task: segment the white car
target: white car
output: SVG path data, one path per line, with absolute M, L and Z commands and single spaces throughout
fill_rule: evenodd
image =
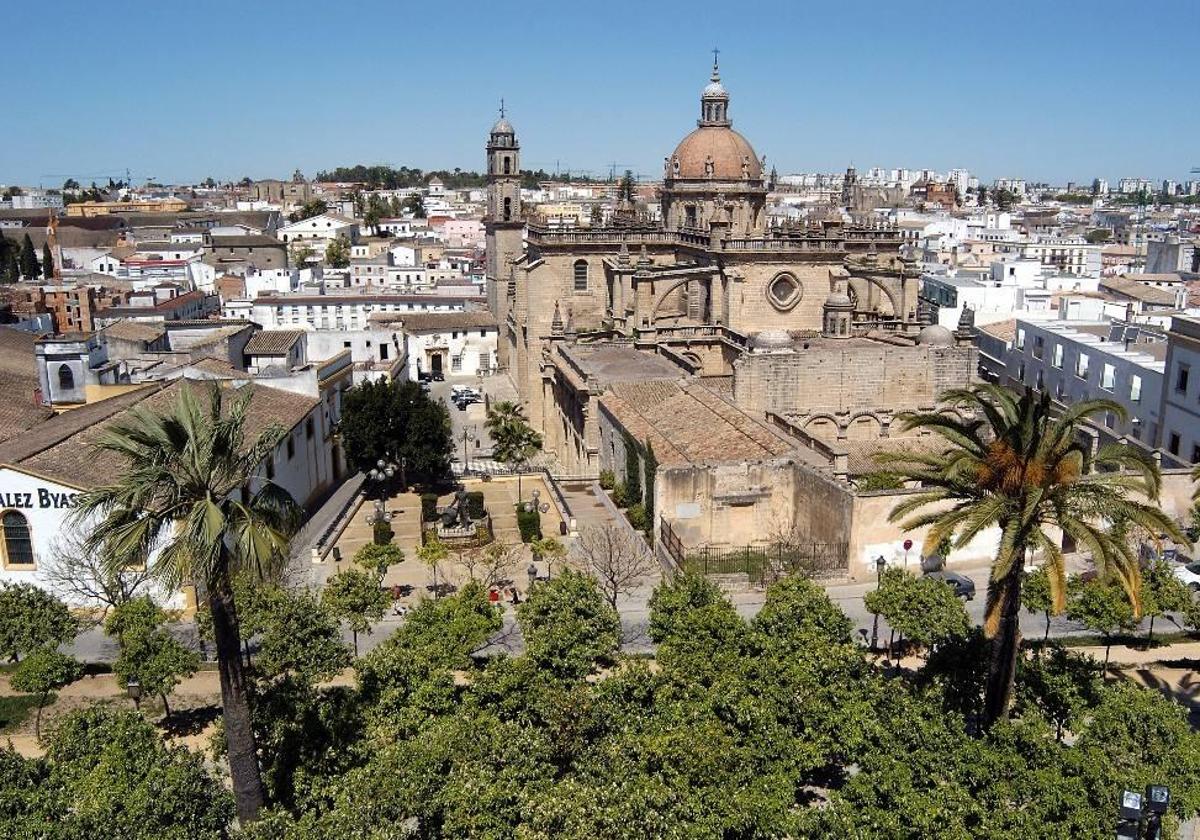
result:
M 1200 562 L 1194 562 L 1189 564 L 1179 564 L 1175 566 L 1173 570 L 1177 578 L 1180 580 L 1192 590 L 1200 590 Z

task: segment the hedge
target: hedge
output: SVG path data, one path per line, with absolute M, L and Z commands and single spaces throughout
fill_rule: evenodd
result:
M 540 512 L 536 510 L 526 511 L 518 504 L 516 511 L 518 528 L 523 543 L 528 543 L 541 538 Z
M 469 515 L 473 519 L 481 519 L 485 517 L 486 511 L 483 492 L 479 491 L 471 491 L 466 494 L 466 498 Z
M 394 535 L 394 531 L 389 522 L 380 520 L 373 523 L 373 540 L 375 544 L 382 545 L 386 545 L 392 542 Z
M 437 510 L 439 496 L 435 493 L 422 493 L 420 497 L 422 516 L 422 520 L 426 522 L 436 521 L 438 517 Z

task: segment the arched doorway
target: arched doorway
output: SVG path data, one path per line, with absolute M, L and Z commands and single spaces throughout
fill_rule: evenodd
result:
M 435 374 L 443 374 L 443 360 L 441 352 L 438 353 L 433 353 L 430 358 L 431 372 Z

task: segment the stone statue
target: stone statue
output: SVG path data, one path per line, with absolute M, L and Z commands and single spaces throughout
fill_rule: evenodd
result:
M 465 529 L 471 526 L 471 521 L 468 507 L 466 491 L 461 489 L 455 492 L 453 501 L 443 512 L 441 522 L 443 528 L 460 528 Z
M 761 171 L 765 172 L 766 170 L 767 158 L 765 154 L 761 158 L 760 165 Z
M 711 155 L 707 155 L 704 164 L 704 171 L 706 176 L 711 177 L 715 174 L 715 165 Z
M 671 160 L 669 156 L 664 157 L 664 179 L 670 177 L 671 173 Z
M 749 155 L 744 155 L 741 166 L 743 180 L 749 180 L 750 164 L 750 160 Z
M 673 174 L 677 177 L 680 173 L 680 164 L 679 159 L 676 155 L 672 160 Z

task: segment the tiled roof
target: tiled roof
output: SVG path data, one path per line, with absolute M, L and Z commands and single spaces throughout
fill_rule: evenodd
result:
M 372 321 L 403 325 L 404 329 L 410 332 L 448 331 L 489 328 L 497 329 L 496 317 L 487 311 L 450 311 L 448 312 L 421 312 L 373 313 L 371 317 Z
M 1173 306 L 1176 302 L 1176 294 L 1172 291 L 1146 285 L 1133 278 L 1121 277 L 1103 278 L 1099 284 L 1100 290 L 1107 290 L 1146 303 L 1157 305 Z
M 1016 334 L 1016 319 L 1010 319 L 1003 321 L 979 326 L 979 330 L 993 337 L 1006 342 L 1013 340 Z
M 305 334 L 303 330 L 264 330 L 254 334 L 250 339 L 245 348 L 245 355 L 286 355 L 290 350 Z
M 0 446 L 0 461 L 70 485 L 87 488 L 105 485 L 126 467 L 121 455 L 98 449 L 96 444 L 113 424 L 119 422 L 134 404 L 156 412 L 166 412 L 184 389 L 190 389 L 199 400 L 207 400 L 207 384 L 193 383 L 186 380 L 176 380 L 163 387 L 151 387 L 72 410 L 40 425 L 29 433 Z M 246 439 L 249 443 L 269 427 L 277 425 L 289 430 L 301 422 L 320 403 L 316 399 L 266 386 L 245 386 L 253 389 L 247 412 L 245 430 Z
M 35 355 L 35 346 L 39 336 L 34 334 L 8 327 L 0 327 L 0 371 L 33 377 L 36 388 L 37 374 L 37 367 Z
M 795 444 L 731 403 L 698 383 L 642 382 L 631 388 L 626 384 L 601 396 L 601 404 L 635 439 L 650 441 L 660 464 L 681 464 L 708 461 L 749 460 L 781 456 L 796 451 Z M 634 402 L 640 398 L 650 398 L 650 402 Z
M 165 330 L 161 324 L 142 322 L 127 320 L 121 320 L 103 329 L 102 334 L 117 340 L 152 342 L 157 340 L 165 334 Z

